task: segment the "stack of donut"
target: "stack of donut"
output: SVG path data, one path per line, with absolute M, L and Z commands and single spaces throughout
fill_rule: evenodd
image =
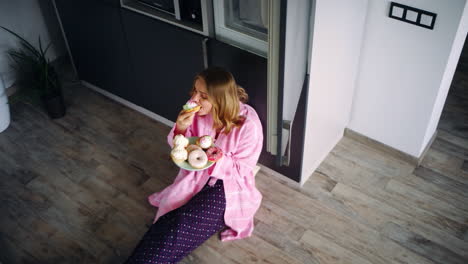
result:
M 193 168 L 200 169 L 204 168 L 207 164 L 209 160 L 211 162 L 215 162 L 220 159 L 222 155 L 222 151 L 217 147 L 213 146 L 213 141 L 212 137 L 207 135 L 198 138 L 195 144 L 189 144 L 189 140 L 182 135 L 176 135 L 173 141 L 174 146 L 171 152 L 171 156 L 174 162 L 178 164 L 187 160 L 188 162 Z

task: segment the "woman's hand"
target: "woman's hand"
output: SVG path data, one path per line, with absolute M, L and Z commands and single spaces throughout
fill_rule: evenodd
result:
M 185 132 L 186 130 L 193 122 L 194 117 L 196 112 L 195 111 L 191 112 L 187 112 L 183 110 L 182 110 L 177 118 L 176 122 L 177 130 L 181 132 Z

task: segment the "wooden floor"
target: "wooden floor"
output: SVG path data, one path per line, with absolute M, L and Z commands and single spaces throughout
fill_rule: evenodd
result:
M 438 136 L 420 167 L 415 168 L 409 164 L 347 138 L 342 139 L 302 189 L 298 190 L 262 172 L 257 173 L 257 186 L 264 196 L 261 208 L 256 216 L 256 228 L 252 237 L 238 241 L 221 243 L 215 235 L 185 259 L 183 263 L 441 263 L 468 263 L 468 81 L 468 76 L 457 72 L 440 124 Z M 78 84 L 65 85 L 68 110 L 66 117 L 52 121 L 36 107 L 21 103 L 12 105 L 12 124 L 0 137 L 0 263 L 122 263 L 130 253 L 149 226 L 156 210 L 146 203 L 146 197 L 170 184 L 178 171 L 169 159 L 166 138 L 169 128 L 87 89 Z

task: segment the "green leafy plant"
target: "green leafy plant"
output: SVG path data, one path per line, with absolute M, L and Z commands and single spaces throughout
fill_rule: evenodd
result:
M 50 42 L 44 49 L 39 35 L 38 42 L 39 47 L 37 48 L 21 36 L 9 29 L 2 26 L 0 27 L 4 30 L 18 38 L 20 42 L 20 48 L 7 51 L 10 58 L 13 63 L 12 66 L 15 68 L 17 76 L 17 81 L 21 88 L 20 94 L 18 95 L 19 99 L 27 97 L 31 97 L 32 101 L 35 101 L 39 99 L 44 100 L 60 95 L 61 95 L 61 87 L 57 73 L 46 56 L 47 52 L 51 46 Z

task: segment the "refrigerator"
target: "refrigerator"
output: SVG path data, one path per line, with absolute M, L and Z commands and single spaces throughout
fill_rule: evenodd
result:
M 267 107 L 266 138 L 266 150 L 275 157 L 276 166 L 289 166 L 291 158 L 291 142 L 292 128 L 295 121 L 304 122 L 304 116 L 300 116 L 300 120 L 294 120 L 298 115 L 297 111 L 299 100 L 307 79 L 307 68 L 309 64 L 309 51 L 311 24 L 311 1 L 305 0 L 288 1 L 284 0 L 213 0 L 215 39 L 267 59 Z M 304 136 L 300 130 L 300 137 Z M 302 158 L 296 154 L 296 158 Z

